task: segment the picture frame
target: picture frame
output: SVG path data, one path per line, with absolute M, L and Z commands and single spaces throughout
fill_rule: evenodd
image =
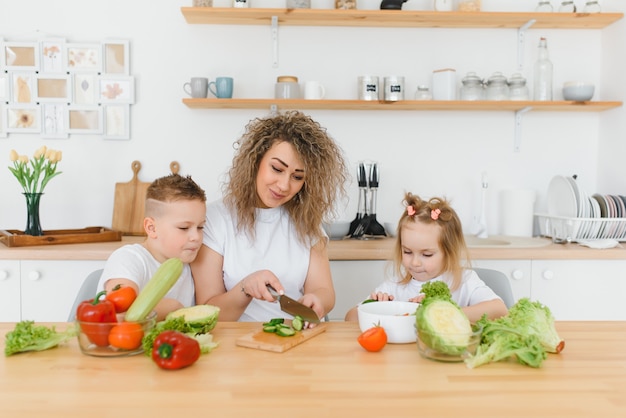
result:
M 11 133 L 39 133 L 41 130 L 41 112 L 39 106 L 32 104 L 11 104 L 6 106 L 6 132 Z
M 42 123 L 41 134 L 42 138 L 52 139 L 53 138 L 68 138 L 69 134 L 67 130 L 68 126 L 68 106 L 64 103 L 41 103 Z
M 71 134 L 101 134 L 103 125 L 102 122 L 102 106 L 78 106 L 72 105 L 68 106 L 67 117 L 67 132 Z
M 130 75 L 130 65 L 129 40 L 107 40 L 103 42 L 103 68 L 102 73 L 109 75 Z
M 8 73 L 0 72 L 0 103 L 8 103 L 10 99 L 11 95 L 10 94 L 10 82 L 9 84 L 10 77 Z
M 66 74 L 43 74 L 39 73 L 36 78 L 35 84 L 36 100 L 39 102 L 59 102 L 68 103 L 72 101 L 72 79 Z
M 45 73 L 65 73 L 65 67 L 66 61 L 65 57 L 66 51 L 66 44 L 65 39 L 59 38 L 48 38 L 50 39 L 45 39 L 40 42 L 40 72 Z
M 67 72 L 73 72 L 80 71 L 84 72 L 89 71 L 97 73 L 100 73 L 102 69 L 102 45 L 93 43 L 86 44 L 76 43 L 66 43 L 65 64 L 65 68 Z
M 36 94 L 35 85 L 36 73 L 32 72 L 11 72 L 11 98 L 10 103 L 16 104 L 33 103 L 35 102 Z
M 5 70 L 34 71 L 39 71 L 39 46 L 37 42 L 14 42 L 4 41 L 2 44 L 2 58 Z
M 100 76 L 98 82 L 98 98 L 97 102 L 102 104 L 107 103 L 130 104 L 134 104 L 134 77 L 130 76 Z
M 97 86 L 97 75 L 92 73 L 72 73 L 73 103 L 79 105 L 92 104 L 96 104 Z
M 5 138 L 9 135 L 7 135 L 6 126 L 6 108 L 5 110 L 6 105 L 2 102 L 0 102 L 0 138 Z
M 103 131 L 103 139 L 116 139 L 125 140 L 130 139 L 130 105 L 126 104 L 110 104 L 103 106 L 103 116 L 104 120 Z

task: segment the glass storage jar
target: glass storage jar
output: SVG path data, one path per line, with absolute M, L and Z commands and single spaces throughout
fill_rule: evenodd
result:
M 431 94 L 428 86 L 423 85 L 419 85 L 415 94 L 415 100 L 431 100 L 432 98 L 432 94 Z
M 484 100 L 484 87 L 483 80 L 477 76 L 475 72 L 468 72 L 466 76 L 461 80 L 462 85 L 460 91 L 460 100 Z
M 584 7 L 583 12 L 588 13 L 600 13 L 601 11 L 601 7 L 598 1 L 596 0 L 591 0 L 587 1 Z
M 537 5 L 535 9 L 536 12 L 540 12 L 545 13 L 553 12 L 553 7 L 550 1 L 544 0 L 540 0 Z
M 508 81 L 509 93 L 509 99 L 512 100 L 524 101 L 529 100 L 529 93 L 528 88 L 526 84 L 527 82 L 525 78 L 519 73 L 515 73 L 510 77 Z
M 506 77 L 500 72 L 494 72 L 487 82 L 486 95 L 487 100 L 509 100 L 509 90 Z
M 576 11 L 576 7 L 573 1 L 567 0 L 564 1 L 563 0 L 559 8 L 559 12 L 566 13 L 575 13 Z

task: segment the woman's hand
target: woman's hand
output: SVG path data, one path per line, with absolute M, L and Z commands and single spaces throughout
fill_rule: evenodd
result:
M 267 285 L 271 285 L 280 295 L 284 294 L 284 288 L 278 278 L 269 270 L 259 270 L 245 277 L 240 283 L 241 292 L 250 297 L 271 302 L 275 300 L 274 298 L 267 288 Z
M 313 310 L 320 319 L 324 318 L 325 313 L 323 304 L 320 298 L 316 295 L 312 293 L 309 293 L 302 296 L 298 301 L 304 305 L 313 309 Z M 311 328 L 317 324 L 308 323 L 310 322 L 305 322 L 305 328 Z
M 370 295 L 370 299 L 372 299 L 376 301 L 390 301 L 394 300 L 394 299 L 393 295 L 390 295 L 386 293 L 379 292 L 377 293 L 373 293 Z

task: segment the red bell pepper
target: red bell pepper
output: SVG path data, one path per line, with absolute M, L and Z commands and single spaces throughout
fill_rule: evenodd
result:
M 152 353 L 152 358 L 157 365 L 162 368 L 171 370 L 183 368 L 191 365 L 197 361 L 201 354 L 200 344 L 194 339 L 178 331 L 168 330 L 160 333 L 154 341 Z
M 114 304 L 106 299 L 100 300 L 101 296 L 105 295 L 107 291 L 102 291 L 96 295 L 94 299 L 83 301 L 77 308 L 76 318 L 80 323 L 82 331 L 92 343 L 102 347 L 109 345 L 108 338 L 111 329 L 117 321 L 116 313 Z

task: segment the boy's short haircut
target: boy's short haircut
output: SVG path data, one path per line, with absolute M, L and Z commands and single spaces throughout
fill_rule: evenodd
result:
M 206 193 L 196 182 L 192 180 L 191 176 L 182 176 L 178 174 L 171 174 L 155 180 L 151 183 L 146 192 L 145 212 L 148 217 L 152 209 L 151 201 L 163 202 L 164 203 L 182 200 L 198 200 L 206 203 Z

